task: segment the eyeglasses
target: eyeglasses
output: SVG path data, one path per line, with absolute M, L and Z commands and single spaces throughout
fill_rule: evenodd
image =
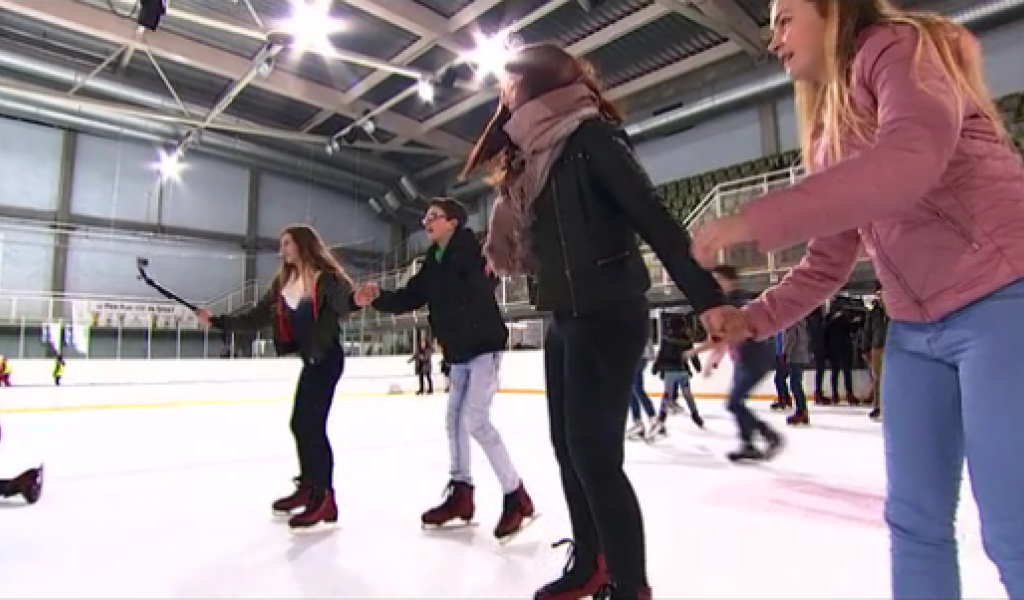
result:
M 424 224 L 432 222 L 441 219 L 447 220 L 447 215 L 439 212 L 429 212 L 424 215 L 422 221 Z

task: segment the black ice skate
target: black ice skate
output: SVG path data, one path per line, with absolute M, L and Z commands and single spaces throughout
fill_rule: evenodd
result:
M 764 461 L 767 457 L 765 453 L 751 443 L 745 443 L 737 450 L 727 454 L 727 458 L 730 462 L 739 463 L 747 463 Z

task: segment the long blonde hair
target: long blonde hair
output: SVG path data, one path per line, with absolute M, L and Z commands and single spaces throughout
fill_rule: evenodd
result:
M 307 273 L 297 273 L 297 267 L 282 261 L 272 285 L 276 295 L 286 285 L 293 274 L 304 278 L 311 274 L 318 272 L 325 272 L 333 274 L 352 286 L 352 280 L 316 231 L 310 226 L 303 224 L 296 224 L 285 227 L 280 236 L 289 235 L 297 247 L 300 263 Z
M 820 138 L 825 144 L 829 161 L 841 160 L 843 136 L 851 134 L 867 142 L 876 123 L 874 115 L 866 114 L 854 105 L 850 90 L 856 83 L 852 67 L 857 48 L 857 38 L 864 29 L 875 24 L 899 24 L 912 26 L 919 33 L 914 62 L 920 62 L 924 56 L 936 57 L 947 77 L 954 83 L 961 110 L 972 104 L 992 125 L 999 137 L 1005 141 L 1009 137 L 984 79 L 982 52 L 978 41 L 967 29 L 947 18 L 931 12 L 904 11 L 896 7 L 888 0 L 805 0 L 812 3 L 825 21 L 825 76 L 823 82 L 802 81 L 794 83 L 796 114 L 804 163 L 811 167 L 815 162 L 815 140 Z

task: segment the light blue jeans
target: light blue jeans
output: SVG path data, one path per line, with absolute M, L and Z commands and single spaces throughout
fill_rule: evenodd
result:
M 882 406 L 888 491 L 885 512 L 891 539 L 892 597 L 897 598 L 959 599 L 961 594 L 955 522 L 965 457 L 969 470 L 972 490 L 979 509 L 984 550 L 997 567 L 1009 598 L 1024 599 L 1024 467 L 1021 462 L 1024 439 L 1024 371 L 1020 362 L 1024 354 L 1024 279 L 931 324 L 892 321 L 887 339 L 881 396 L 889 399 Z
M 470 438 L 476 439 L 493 468 L 505 495 L 514 491 L 520 486 L 520 480 L 500 435 L 490 420 L 491 406 L 499 385 L 499 372 L 501 360 L 501 352 L 482 354 L 468 362 L 451 365 L 450 384 L 447 412 L 447 430 L 449 442 L 452 480 L 472 484 Z

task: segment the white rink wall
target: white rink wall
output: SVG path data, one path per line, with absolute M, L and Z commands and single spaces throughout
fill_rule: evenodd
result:
M 115 408 L 121 406 L 165 406 L 169 404 L 217 404 L 273 402 L 288 400 L 292 394 L 301 364 L 297 358 L 263 359 L 145 360 L 68 360 L 62 387 L 56 388 L 52 381 L 53 360 L 11 360 L 13 388 L 0 388 L 0 412 Z M 348 357 L 344 376 L 338 390 L 339 397 L 377 396 L 414 393 L 418 386 L 407 356 Z M 501 372 L 501 392 L 515 394 L 542 394 L 544 387 L 542 351 L 515 351 L 504 354 Z M 727 357 L 711 376 L 697 375 L 691 384 L 699 399 L 721 399 L 728 390 L 732 368 Z M 755 393 L 757 400 L 775 399 L 774 381 L 768 376 Z M 871 382 L 865 372 L 854 372 L 858 396 L 865 396 Z M 652 396 L 661 394 L 662 381 L 650 374 L 649 367 L 646 374 L 647 388 Z M 813 371 L 805 374 L 805 390 L 813 391 Z M 434 381 L 436 390 L 444 389 L 440 372 L 435 368 Z M 826 375 L 826 390 L 830 384 Z

